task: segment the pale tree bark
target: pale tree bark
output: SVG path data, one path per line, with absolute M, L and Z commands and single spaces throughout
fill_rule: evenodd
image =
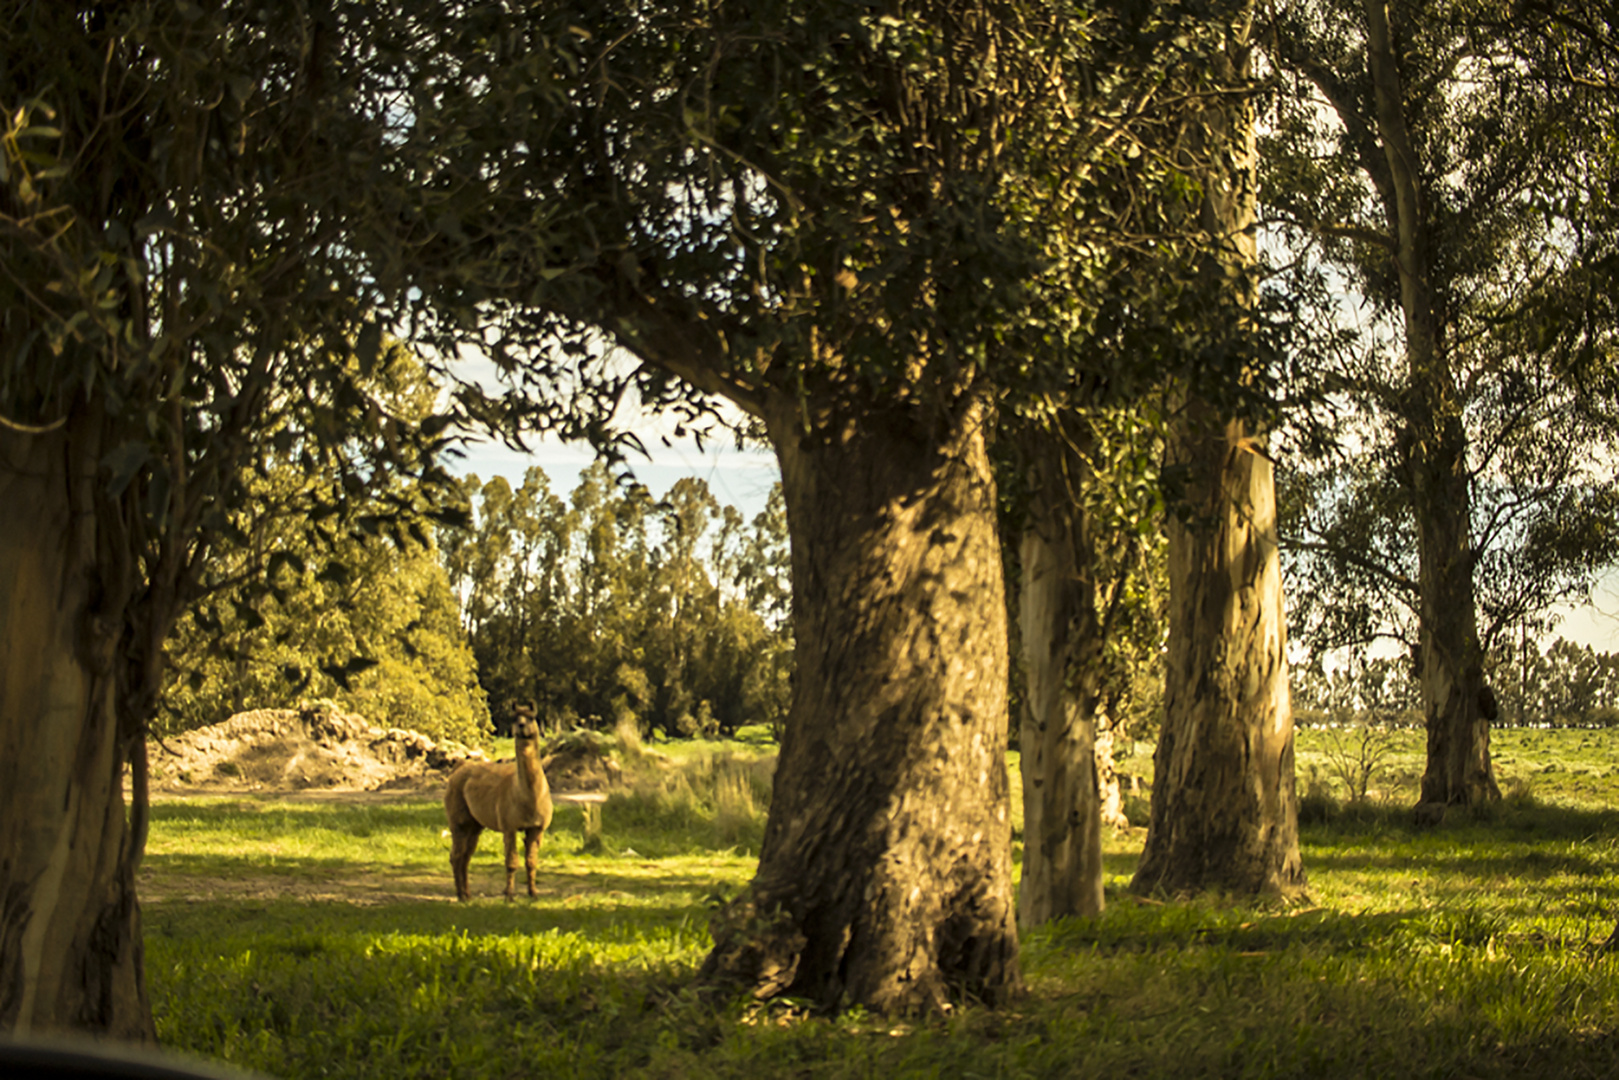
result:
M 1305 878 L 1298 844 L 1293 732 L 1272 466 L 1240 422 L 1222 422 L 1193 406 L 1175 437 L 1171 460 L 1188 467 L 1186 520 L 1172 515 L 1169 527 L 1170 624 L 1164 723 L 1157 748 L 1148 837 L 1132 888 L 1139 892 L 1189 893 L 1214 888 L 1250 895 L 1287 895 L 1304 888 Z
M 1098 778 L 1099 798 L 1099 815 L 1102 825 L 1116 829 L 1128 829 L 1129 822 L 1124 806 L 1124 793 L 1117 770 L 1116 752 L 1117 736 L 1113 719 L 1106 711 L 1100 711 L 1096 718 L 1095 761 Z
M 1076 442 L 1083 424 L 1061 423 L 1057 431 L 1030 441 L 1026 459 L 1033 498 L 1020 546 L 1019 633 L 1025 687 L 1020 737 L 1024 814 L 1024 854 L 1018 920 L 1025 929 L 1065 916 L 1094 916 L 1103 910 L 1102 823 L 1096 750 L 1096 718 L 1101 696 L 1102 637 L 1096 607 L 1096 588 L 1091 527 L 1080 496 L 1085 462 Z
M 0 532 L 0 639 L 6 642 L 0 692 L 0 892 L 0 1027 L 18 1036 L 81 1029 L 126 1039 L 151 1040 L 154 1036 L 145 986 L 134 874 L 143 840 L 143 808 L 127 823 L 121 783 L 127 753 L 143 754 L 145 744 L 120 732 L 114 698 L 122 620 L 116 592 L 99 574 L 94 485 L 99 443 L 78 421 L 58 430 L 33 435 L 0 430 L 0 504 L 7 508 Z
M 1386 8 L 1382 0 L 1365 0 L 1367 54 L 1377 134 L 1386 164 L 1405 333 L 1410 398 L 1400 444 L 1413 501 L 1418 535 L 1420 676 L 1429 746 L 1420 799 L 1428 804 L 1475 804 L 1500 798 L 1489 751 L 1489 723 L 1495 707 L 1483 680 L 1482 649 L 1478 638 L 1471 526 L 1471 504 L 1462 396 L 1447 358 L 1432 268 L 1429 233 L 1432 227 L 1423 189 L 1420 161 L 1406 123 L 1404 94 Z
M 788 993 L 833 1009 L 855 1004 L 890 1013 L 938 1011 L 957 996 L 1003 1003 L 1021 988 L 1011 870 L 1007 737 L 1005 608 L 995 514 L 995 491 L 978 408 L 960 408 L 953 414 L 906 406 L 862 407 L 856 419 L 823 417 L 812 426 L 796 398 L 772 392 L 763 411 L 780 463 L 792 548 L 796 674 L 758 873 L 748 890 L 714 919 L 716 945 L 703 970 L 707 980 L 745 984 L 757 997 Z
M 1165 473 L 1183 478 L 1181 498 L 1169 515 L 1170 612 L 1164 721 L 1157 749 L 1149 833 L 1132 889 L 1179 894 L 1214 888 L 1245 894 L 1289 894 L 1306 882 L 1298 847 L 1293 738 L 1273 472 L 1262 439 L 1238 420 L 1221 417 L 1211 405 L 1183 395 L 1170 439 Z M 1203 183 L 1200 226 L 1209 240 L 1210 319 L 1230 319 L 1234 325 L 1214 328 L 1240 345 L 1252 296 L 1257 190 L 1254 113 L 1246 88 L 1249 70 L 1248 17 L 1245 5 L 1230 26 L 1225 50 L 1216 60 L 1215 82 L 1225 91 L 1188 120 L 1189 153 Z

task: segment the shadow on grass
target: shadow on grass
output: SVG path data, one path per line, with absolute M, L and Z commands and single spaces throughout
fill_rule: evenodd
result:
M 1510 798 L 1472 810 L 1461 808 L 1450 809 L 1442 823 L 1435 826 L 1417 825 L 1412 806 L 1397 803 L 1321 804 L 1314 817 L 1301 810 L 1301 835 L 1306 842 L 1318 846 L 1367 838 L 1436 836 L 1498 841 L 1520 836 L 1537 840 L 1580 840 L 1612 833 L 1619 824 L 1619 809 L 1578 807 L 1523 798 Z
M 1491 841 L 1451 845 L 1435 842 L 1403 845 L 1396 851 L 1370 851 L 1363 849 L 1340 852 L 1313 850 L 1306 855 L 1306 870 L 1392 872 L 1422 871 L 1484 880 L 1503 876 L 1516 879 L 1541 880 L 1562 875 L 1595 879 L 1605 878 L 1611 871 L 1611 860 L 1605 855 L 1588 855 L 1569 851 L 1551 852 L 1536 849 L 1527 842 L 1507 843 Z
M 1426 918 L 1429 913 L 1416 910 L 1359 914 L 1320 910 L 1300 913 L 1268 913 L 1201 900 L 1159 904 L 1124 896 L 1110 897 L 1108 909 L 1097 919 L 1061 919 L 1031 932 L 1030 946 L 1066 951 L 1087 950 L 1103 953 L 1160 951 L 1212 946 L 1237 951 L 1273 951 L 1293 946 L 1355 951 L 1386 940 L 1391 933 L 1416 918 Z
M 1501 877 L 1538 881 L 1561 875 L 1598 880 L 1608 875 L 1611 863 L 1608 838 L 1619 834 L 1619 811 L 1561 806 L 1514 800 L 1476 812 L 1453 811 L 1440 826 L 1418 827 L 1408 807 L 1354 807 L 1331 821 L 1300 828 L 1307 871 L 1349 872 L 1438 873 L 1484 880 Z

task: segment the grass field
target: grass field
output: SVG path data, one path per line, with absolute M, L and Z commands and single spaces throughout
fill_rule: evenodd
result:
M 1611 1076 L 1619 1074 L 1619 961 L 1596 949 L 1618 920 L 1619 732 L 1497 732 L 1493 746 L 1507 799 L 1490 813 L 1419 831 L 1408 813 L 1421 760 L 1420 732 L 1392 735 L 1362 802 L 1332 801 L 1334 764 L 1356 747 L 1321 731 L 1303 731 L 1299 745 L 1300 787 L 1315 790 L 1303 837 L 1310 896 L 1290 906 L 1255 906 L 1211 896 L 1170 904 L 1125 894 L 1143 836 L 1138 828 L 1111 838 L 1106 859 L 1109 909 L 1100 920 L 1063 922 L 1024 937 L 1023 965 L 1030 992 L 1014 1007 L 992 1011 L 966 1004 L 948 1019 L 912 1024 L 858 1014 L 811 1018 L 790 1003 L 751 1008 L 704 1005 L 688 986 L 708 947 L 707 910 L 751 877 L 766 800 L 760 747 L 682 747 L 679 764 L 601 809 L 599 824 L 578 807 L 562 808 L 542 852 L 541 897 L 503 902 L 498 836 L 473 861 L 474 902 L 454 904 L 437 799 L 318 801 L 280 798 L 174 800 L 158 803 L 143 878 L 148 975 L 161 1036 L 167 1044 L 285 1077 L 1118 1077 L 1426 1077 Z M 1143 772 L 1144 746 L 1124 771 Z

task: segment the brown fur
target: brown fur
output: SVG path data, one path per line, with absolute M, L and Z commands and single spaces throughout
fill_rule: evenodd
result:
M 466 762 L 449 777 L 444 803 L 452 837 L 451 865 L 458 899 L 469 900 L 468 865 L 484 828 L 501 832 L 505 839 L 506 899 L 512 899 L 517 866 L 516 835 L 519 830 L 524 834 L 528 894 L 535 897 L 538 847 L 553 817 L 552 799 L 539 756 L 539 733 L 533 706 L 518 706 L 513 726 L 517 760 L 497 763 Z

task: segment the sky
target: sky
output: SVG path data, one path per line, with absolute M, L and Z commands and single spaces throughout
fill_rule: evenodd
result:
M 732 440 L 708 440 L 700 451 L 693 440 L 670 438 L 671 446 L 665 447 L 656 437 L 643 437 L 653 457 L 650 461 L 632 454 L 627 462 L 639 481 L 646 485 L 654 497 L 661 497 L 676 480 L 684 476 L 700 476 L 720 503 L 733 505 L 750 521 L 763 509 L 771 487 L 780 477 L 774 454 L 767 449 L 737 451 Z M 576 486 L 579 473 L 593 461 L 593 452 L 587 444 L 566 444 L 553 440 L 530 440 L 532 453 L 525 454 L 494 442 L 475 444 L 453 469 L 459 474 L 476 473 L 482 481 L 503 475 L 514 488 L 520 485 L 526 468 L 538 466 L 548 475 L 554 491 L 569 492 Z
M 1553 637 L 1560 636 L 1576 644 L 1588 645 L 1598 652 L 1619 652 L 1619 574 L 1610 572 L 1593 592 L 1592 603 L 1580 608 L 1568 610 L 1559 626 L 1553 632 Z
M 734 439 L 721 431 L 700 448 L 690 436 L 675 436 L 673 420 L 643 411 L 632 399 L 621 406 L 624 424 L 639 437 L 651 455 L 650 459 L 631 453 L 627 463 L 639 481 L 645 484 L 654 498 L 661 498 L 678 478 L 689 475 L 702 478 L 721 505 L 734 505 L 749 522 L 764 509 L 771 487 L 780 477 L 774 454 L 767 447 L 738 452 Z M 457 475 L 476 474 L 482 482 L 501 475 L 516 489 L 528 468 L 537 466 L 545 472 L 555 492 L 570 493 L 577 485 L 579 474 L 594 461 L 594 452 L 586 442 L 573 443 L 532 435 L 524 439 L 530 452 L 517 451 L 493 439 L 465 446 L 465 457 L 449 466 Z M 456 378 L 481 385 L 487 393 L 499 393 L 501 384 L 494 365 L 485 358 L 465 351 L 456 368 Z M 722 417 L 730 407 L 720 404 Z

